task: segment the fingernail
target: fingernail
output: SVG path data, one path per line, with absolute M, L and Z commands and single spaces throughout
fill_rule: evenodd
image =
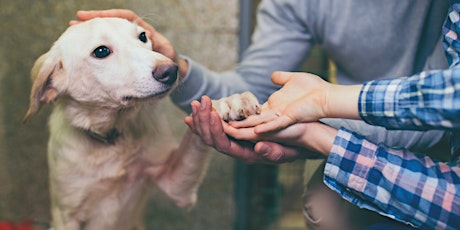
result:
M 201 104 L 201 108 L 200 106 L 201 110 L 204 110 L 206 107 L 206 103 L 203 102 L 203 98 L 202 97 Z
M 193 105 L 191 105 L 192 110 L 192 114 L 195 115 L 196 115 L 197 111 L 196 112 L 196 107 Z

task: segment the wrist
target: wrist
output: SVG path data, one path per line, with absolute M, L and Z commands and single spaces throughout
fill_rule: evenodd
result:
M 316 152 L 320 153 L 326 157 L 328 156 L 333 145 L 336 136 L 338 132 L 338 130 L 334 128 L 319 122 L 308 123 L 308 126 L 314 126 L 312 127 L 308 127 L 305 131 L 302 139 L 303 141 L 303 147 L 306 147 Z
M 327 93 L 325 107 L 325 118 L 337 118 L 356 119 L 360 119 L 358 108 L 358 104 L 359 96 L 362 86 L 363 85 L 344 85 L 332 84 Z

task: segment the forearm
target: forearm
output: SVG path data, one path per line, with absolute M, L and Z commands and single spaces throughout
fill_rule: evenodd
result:
M 438 130 L 421 131 L 399 130 L 389 130 L 384 127 L 378 126 L 370 125 L 361 120 L 341 119 L 328 118 L 319 120 L 322 122 L 337 129 L 342 128 L 352 131 L 362 136 L 366 139 L 374 143 L 382 143 L 391 147 L 400 147 L 418 152 L 423 152 L 440 142 L 445 135 L 446 131 Z
M 328 156 L 333 144 L 338 131 L 337 129 L 324 124 L 317 122 L 312 123 L 303 126 L 309 127 L 307 129 L 301 137 L 299 143 L 295 143 L 295 145 L 308 148 L 315 152 L 320 153 L 326 157 Z
M 360 119 L 358 108 L 358 101 L 362 85 L 344 85 L 330 84 L 330 88 L 326 92 L 326 102 L 324 106 L 325 116 L 323 117 L 330 118 L 335 118 L 356 119 Z

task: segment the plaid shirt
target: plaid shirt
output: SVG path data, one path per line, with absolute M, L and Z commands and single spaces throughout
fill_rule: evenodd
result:
M 460 229 L 460 160 L 453 163 L 437 162 L 424 155 L 412 153 L 406 150 L 374 144 L 347 130 L 341 129 L 336 137 L 325 167 L 325 183 L 349 201 L 361 207 L 366 208 L 400 221 L 425 229 Z M 451 1 L 451 6 L 443 28 L 443 43 L 451 68 L 447 70 L 430 71 L 403 78 L 366 82 L 362 89 L 359 101 L 360 116 L 368 123 L 395 129 L 407 129 L 426 130 L 435 128 L 453 130 L 454 151 L 458 149 L 460 126 L 460 37 L 460 1 Z

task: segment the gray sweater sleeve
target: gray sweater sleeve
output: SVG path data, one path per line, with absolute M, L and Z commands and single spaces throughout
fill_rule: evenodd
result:
M 235 93 L 240 93 L 246 91 L 251 91 L 257 96 L 260 102 L 266 101 L 269 95 L 280 88 L 271 82 L 271 73 L 275 71 L 291 71 L 298 70 L 308 55 L 314 42 L 310 33 L 305 24 L 306 18 L 297 18 L 301 15 L 305 15 L 305 0 L 292 0 L 286 1 L 268 0 L 262 2 L 259 7 L 257 18 L 257 26 L 252 37 L 252 43 L 246 52 L 245 52 L 241 61 L 233 71 L 218 73 L 208 69 L 190 59 L 186 58 L 189 64 L 189 72 L 171 96 L 173 102 L 186 112 L 190 112 L 190 102 L 193 100 L 199 100 L 202 95 L 207 95 L 214 99 L 228 96 Z

